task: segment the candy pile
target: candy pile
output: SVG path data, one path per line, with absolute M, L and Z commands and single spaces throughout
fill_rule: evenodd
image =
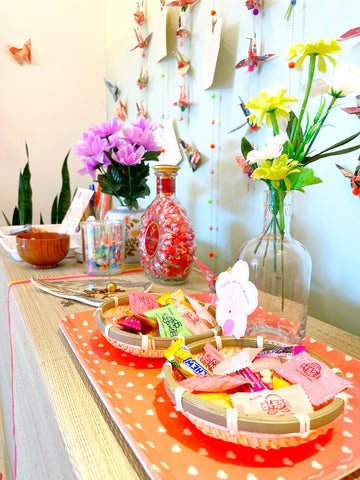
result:
M 156 281 L 170 282 L 169 281 L 182 283 L 189 275 L 196 248 L 194 232 L 189 219 L 184 208 L 179 204 L 175 198 L 171 198 L 164 196 L 158 196 L 147 210 L 142 220 L 142 226 L 139 235 L 139 251 L 142 258 L 141 263 L 146 274 Z
M 196 335 L 207 331 L 217 325 L 213 315 L 200 302 L 193 298 L 184 295 L 180 289 L 173 293 L 167 293 L 159 298 L 154 294 L 135 291 L 128 292 L 129 298 L 129 304 L 119 306 L 111 308 L 103 313 L 104 318 L 115 326 L 128 332 L 139 334 L 145 334 L 154 337 L 172 337 Z
M 178 384 L 196 395 L 224 407 L 235 408 L 244 413 L 271 416 L 293 415 L 300 413 L 309 413 L 322 407 L 340 392 L 352 384 L 335 374 L 326 364 L 308 354 L 303 346 L 291 346 L 268 350 L 257 348 L 246 348 L 228 347 L 218 351 L 208 342 L 201 353 L 193 355 L 180 339 L 165 351 L 166 358 L 174 365 L 173 372 Z

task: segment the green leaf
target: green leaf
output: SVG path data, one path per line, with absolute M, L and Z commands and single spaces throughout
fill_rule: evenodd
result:
M 253 146 L 251 144 L 246 138 L 247 137 L 243 137 L 241 141 L 241 151 L 244 158 L 246 159 L 247 156 L 250 151 L 254 150 Z
M 320 152 L 318 155 L 321 155 L 326 152 L 333 149 L 344 145 L 348 143 L 356 138 L 360 135 L 360 131 L 355 134 L 352 135 L 333 145 Z
M 6 215 L 3 211 L 2 213 L 4 218 L 7 225 L 8 226 L 12 225 L 11 224 Z
M 158 161 L 158 158 L 161 152 L 159 151 L 146 151 L 143 157 L 143 161 Z
M 20 220 L 19 210 L 18 207 L 15 207 L 13 213 L 12 221 L 12 225 L 21 225 Z
M 29 163 L 28 161 L 22 173 L 20 171 L 19 182 L 19 189 L 18 202 L 19 216 L 20 224 L 32 224 L 32 191 L 30 182 L 31 178 Z
M 64 160 L 62 168 L 62 184 L 61 191 L 59 196 L 57 216 L 57 223 L 61 223 L 63 220 L 67 212 L 71 202 L 70 178 L 69 174 L 67 161 L 70 154 L 70 150 L 69 150 Z
M 330 152 L 322 154 L 319 154 L 312 157 L 308 157 L 302 162 L 305 166 L 306 165 L 322 158 L 350 153 L 359 149 L 360 148 L 360 144 L 355 146 L 346 148 L 347 149 L 338 150 L 334 152 Z
M 44 225 L 43 217 L 42 216 L 41 211 L 40 213 L 40 225 Z
M 302 192 L 304 191 L 303 188 L 304 187 L 311 185 L 322 183 L 322 180 L 318 177 L 315 176 L 314 171 L 310 168 L 304 167 L 297 173 L 291 174 L 287 177 L 291 180 L 291 185 L 290 190 L 298 190 Z
M 52 205 L 51 212 L 51 224 L 57 224 L 58 222 L 58 199 L 57 195 L 56 195 Z

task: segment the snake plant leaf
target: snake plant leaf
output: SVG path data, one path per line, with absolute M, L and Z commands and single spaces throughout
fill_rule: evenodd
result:
M 41 213 L 40 211 L 40 225 L 44 225 L 44 221 Z
M 69 150 L 64 160 L 62 168 L 62 186 L 59 198 L 57 209 L 57 223 L 61 223 L 63 220 L 70 205 L 71 201 L 70 177 L 68 169 L 68 165 L 67 161 L 70 154 L 70 150 Z
M 20 172 L 19 181 L 18 205 L 19 213 L 19 217 L 20 225 L 28 224 L 32 224 L 32 191 L 30 182 L 31 180 L 31 175 L 30 171 L 29 160 L 28 160 L 23 172 Z M 27 144 L 26 143 L 27 156 L 28 154 Z
M 58 199 L 57 195 L 56 195 L 53 202 L 51 210 L 51 224 L 57 224 L 58 222 Z
M 11 224 L 6 215 L 2 210 L 2 212 L 3 216 L 7 225 L 7 226 L 11 226 Z
M 14 210 L 12 220 L 12 225 L 20 225 L 20 218 L 19 211 L 18 207 L 15 207 Z

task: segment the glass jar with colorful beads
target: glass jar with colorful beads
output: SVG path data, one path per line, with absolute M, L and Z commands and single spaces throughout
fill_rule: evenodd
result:
M 176 177 L 179 167 L 171 165 L 156 165 L 154 167 L 157 183 L 157 196 L 146 210 L 142 218 L 142 224 L 139 235 L 139 250 L 141 257 L 141 262 L 146 275 L 155 282 L 173 285 L 177 285 L 185 282 L 190 272 L 196 249 L 195 236 L 191 223 L 186 211 L 175 197 Z

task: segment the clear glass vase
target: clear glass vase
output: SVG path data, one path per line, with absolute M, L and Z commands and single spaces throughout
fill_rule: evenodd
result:
M 259 306 L 252 315 L 248 318 L 247 335 L 260 335 L 273 340 L 290 344 L 302 344 L 305 338 L 308 300 L 311 277 L 311 258 L 305 247 L 291 236 L 290 229 L 292 202 L 292 193 L 269 190 L 265 192 L 264 228 L 261 234 L 248 241 L 240 248 L 237 259 L 245 260 L 249 266 L 249 280 L 255 284 L 258 290 Z

